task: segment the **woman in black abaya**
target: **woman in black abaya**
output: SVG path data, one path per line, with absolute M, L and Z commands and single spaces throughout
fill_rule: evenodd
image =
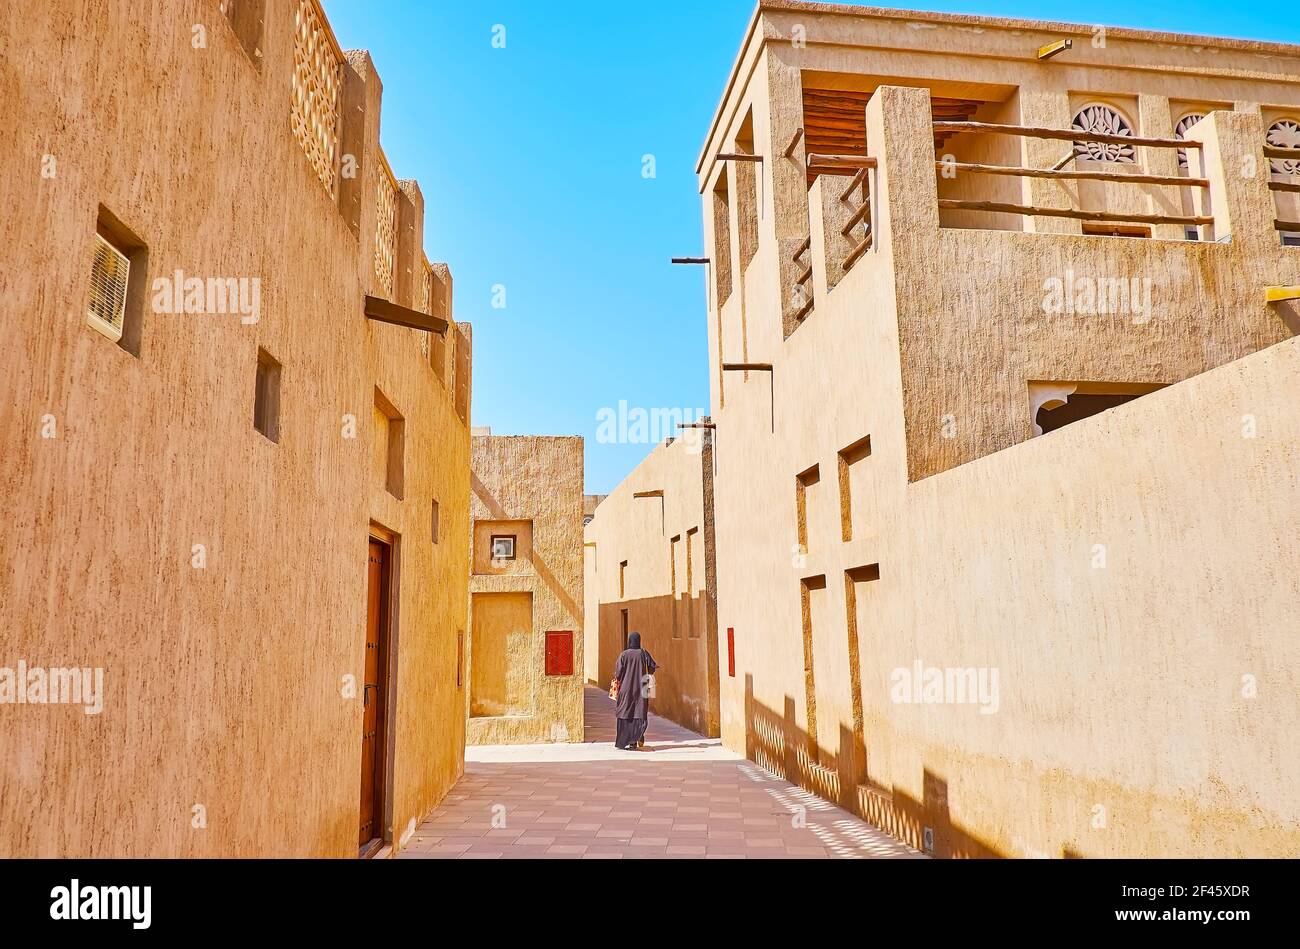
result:
M 647 677 L 654 674 L 657 665 L 649 652 L 641 648 L 641 635 L 635 631 L 629 635 L 627 648 L 617 658 L 614 670 L 614 678 L 619 683 L 616 704 L 616 748 L 630 750 L 642 748 L 648 721 L 649 693 Z

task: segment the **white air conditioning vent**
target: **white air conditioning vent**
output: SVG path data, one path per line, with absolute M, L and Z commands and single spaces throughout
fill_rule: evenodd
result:
M 130 267 L 130 260 L 100 235 L 96 234 L 90 298 L 87 313 L 87 320 L 89 325 L 113 341 L 119 341 L 123 333 L 127 289 Z

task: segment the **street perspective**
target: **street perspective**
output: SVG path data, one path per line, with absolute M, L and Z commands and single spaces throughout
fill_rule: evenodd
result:
M 1300 841 L 1300 20 L 1228 5 L 932 0 L 924 11 L 793 0 L 454 3 L 449 0 L 0 0 L 0 292 L 9 339 L 0 350 L 0 481 L 9 505 L 0 545 L 0 909 L 17 932 L 212 935 L 282 922 L 306 933 L 366 935 L 382 908 L 437 905 L 533 921 L 579 891 L 637 900 L 649 920 L 680 909 L 661 889 L 789 897 L 806 887 L 925 919 L 943 890 L 953 919 L 988 914 L 1006 929 L 1244 934 L 1291 917 L 1288 880 Z M 478 861 L 559 861 L 509 869 Z

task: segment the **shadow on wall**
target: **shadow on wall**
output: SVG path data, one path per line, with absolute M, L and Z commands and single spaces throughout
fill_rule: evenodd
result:
M 640 632 L 644 649 L 651 653 L 661 668 L 656 674 L 656 693 L 650 704 L 652 712 L 708 738 L 719 738 L 716 682 L 710 683 L 709 653 L 717 647 L 709 628 L 706 593 L 693 596 L 681 592 L 676 598 L 666 595 L 601 603 L 598 610 L 597 667 L 597 687 L 608 689 L 616 659 L 624 649 L 623 614 L 627 614 L 628 632 Z
M 562 604 L 570 616 L 577 622 L 582 622 L 583 611 L 540 556 L 534 544 L 530 558 L 530 562 L 536 575 L 541 579 Z M 480 480 L 475 473 L 471 471 L 471 485 L 473 492 L 487 508 L 494 519 L 503 520 L 515 519 L 516 515 L 510 514 Z
M 939 858 L 985 858 L 1005 856 L 984 841 L 952 822 L 948 804 L 947 781 L 927 768 L 923 773 L 923 799 L 919 801 L 897 790 L 889 790 L 870 783 L 868 776 L 869 748 L 866 739 L 855 737 L 851 728 L 840 726 L 840 752 L 831 766 L 820 763 L 818 749 L 814 747 L 808 732 L 797 725 L 794 698 L 786 695 L 781 715 L 755 699 L 752 674 L 745 675 L 746 756 L 759 766 L 859 816 L 910 846 Z M 924 828 L 933 829 L 933 850 L 926 850 Z

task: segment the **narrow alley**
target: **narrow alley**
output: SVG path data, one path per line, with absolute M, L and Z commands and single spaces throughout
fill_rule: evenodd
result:
M 645 752 L 625 752 L 613 748 L 613 704 L 601 690 L 588 687 L 585 692 L 586 743 L 467 747 L 465 775 L 399 854 L 399 858 L 597 858 L 911 858 L 921 855 L 853 815 L 765 771 L 720 744 L 651 714 Z
M 218 913 L 241 933 L 258 931 L 258 915 L 381 939 L 379 921 L 440 891 L 480 896 L 460 918 L 558 920 L 602 866 L 561 865 L 501 915 L 501 885 L 463 886 L 466 866 L 395 867 L 393 859 L 923 859 L 934 885 L 890 865 L 826 866 L 831 886 L 736 867 L 755 924 L 766 927 L 796 900 L 958 922 L 998 908 L 998 930 L 1152 919 L 1266 918 L 1256 866 L 1300 857 L 1300 63 L 1300 19 L 1242 3 L 1132 4 L 1028 4 L 947 2 L 937 12 L 857 0 L 723 0 L 645 4 L 438 3 L 427 0 L 0 0 L 0 284 L 9 317 L 0 368 L 0 866 L 14 864 L 0 907 L 43 925 L 126 921 L 126 891 L 161 929 L 202 929 Z

